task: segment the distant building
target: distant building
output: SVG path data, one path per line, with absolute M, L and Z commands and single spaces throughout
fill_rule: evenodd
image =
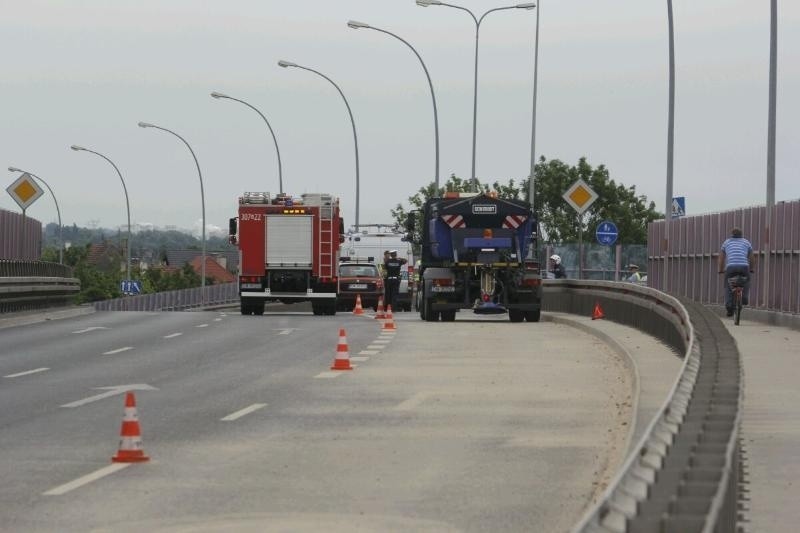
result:
M 238 250 L 231 250 L 229 251 L 207 251 L 205 256 L 215 258 L 217 263 L 232 274 L 238 273 L 239 255 Z M 169 266 L 179 268 L 188 263 L 192 263 L 197 258 L 203 255 L 201 250 L 166 250 L 166 261 Z
M 123 251 L 117 246 L 105 240 L 104 241 L 90 245 L 87 257 L 87 264 L 94 266 L 98 270 L 104 272 L 122 271 L 126 265 Z
M 217 258 L 207 255 L 205 273 L 206 278 L 213 280 L 213 284 L 236 282 L 236 276 L 227 270 L 224 266 L 219 263 Z M 193 269 L 198 275 L 202 275 L 202 256 L 200 255 L 193 259 L 190 263 Z

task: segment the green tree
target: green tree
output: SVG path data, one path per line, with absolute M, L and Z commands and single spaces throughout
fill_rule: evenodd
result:
M 602 220 L 612 220 L 618 226 L 621 243 L 646 243 L 647 223 L 664 217 L 655 208 L 654 202 L 647 202 L 646 196 L 636 196 L 635 186 L 617 185 L 610 177 L 607 168 L 603 165 L 594 168 L 582 157 L 574 167 L 556 159 L 547 161 L 543 156 L 535 168 L 535 195 L 534 202 L 543 236 L 548 242 L 559 243 L 578 240 L 578 232 L 582 229 L 585 234 L 593 235 L 596 228 Z M 599 196 L 581 219 L 579 227 L 576 211 L 563 199 L 563 195 L 578 178 L 583 179 Z M 426 200 L 435 194 L 435 184 L 431 183 L 408 198 L 409 209 L 400 204 L 390 212 L 400 227 L 404 227 L 409 213 L 421 209 Z M 493 191 L 501 198 L 528 199 L 528 180 L 524 179 L 517 184 L 513 178 L 506 183 L 478 184 L 479 189 L 486 192 Z M 472 183 L 452 174 L 439 193 L 446 191 L 469 192 L 475 189 Z M 418 217 L 415 229 L 414 241 L 418 239 L 422 220 Z

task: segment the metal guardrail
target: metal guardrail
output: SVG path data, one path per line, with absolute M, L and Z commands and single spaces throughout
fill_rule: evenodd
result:
M 686 300 L 679 300 L 658 291 L 637 285 L 598 281 L 548 280 L 545 284 L 544 310 L 590 315 L 595 303 L 601 303 L 606 319 L 616 321 L 650 333 L 684 354 L 684 364 L 666 400 L 603 495 L 572 531 L 578 533 L 699 532 L 706 533 L 735 531 L 738 517 L 739 483 L 739 461 L 738 434 L 742 401 L 742 386 L 740 357 L 734 341 L 717 316 L 700 304 Z
M 98 301 L 93 303 L 95 310 L 102 311 L 179 311 L 208 306 L 218 305 L 239 304 L 238 282 L 206 286 L 204 290 L 200 287 L 117 298 L 109 300 Z
M 72 297 L 80 291 L 80 281 L 72 276 L 72 269 L 64 265 L 54 263 L 35 261 L 0 260 L 0 313 L 67 305 L 71 302 Z

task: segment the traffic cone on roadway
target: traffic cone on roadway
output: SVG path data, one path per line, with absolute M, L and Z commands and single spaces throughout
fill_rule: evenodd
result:
M 599 301 L 596 301 L 592 315 L 592 320 L 601 319 L 605 318 L 605 316 L 600 305 Z
M 381 296 L 378 301 L 377 308 L 377 310 L 374 318 L 377 319 L 381 320 L 385 319 L 384 309 L 383 302 L 383 297 Z
M 350 363 L 348 345 L 344 328 L 339 329 L 339 340 L 337 346 L 337 350 L 334 362 L 330 370 L 352 370 Z
M 136 407 L 135 397 L 133 392 L 128 392 L 126 396 L 124 414 L 120 435 L 120 443 L 117 455 L 112 457 L 112 462 L 120 462 L 124 463 L 148 461 L 149 457 L 144 454 L 140 427 Z
M 387 310 L 384 323 L 383 324 L 382 330 L 389 330 L 393 331 L 396 330 L 395 324 L 393 320 L 392 309 L 391 305 L 387 305 Z
M 355 315 L 363 315 L 364 313 L 360 296 L 360 294 L 358 294 L 356 300 L 355 307 L 353 311 L 354 316 Z

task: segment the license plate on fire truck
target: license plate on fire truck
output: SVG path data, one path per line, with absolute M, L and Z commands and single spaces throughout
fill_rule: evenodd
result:
M 356 290 L 360 289 L 363 290 L 367 289 L 367 285 L 365 284 L 350 284 L 349 287 L 352 290 Z

